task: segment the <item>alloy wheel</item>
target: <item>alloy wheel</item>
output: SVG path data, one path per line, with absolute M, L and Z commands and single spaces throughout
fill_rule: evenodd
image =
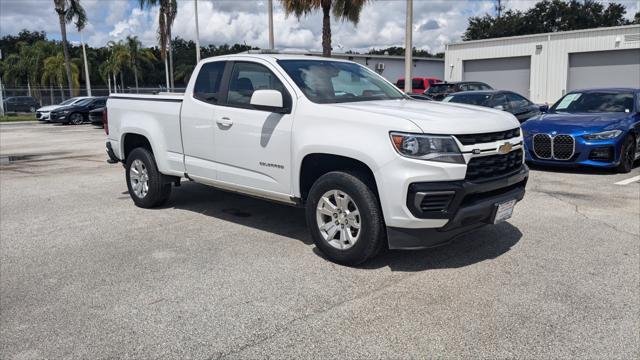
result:
M 355 202 L 349 195 L 342 191 L 338 190 L 330 190 L 323 195 L 319 200 L 316 209 L 316 215 L 317 225 L 324 240 L 328 242 L 332 247 L 342 250 L 346 250 L 352 247 L 358 241 L 361 231 L 361 218 L 359 210 Z
M 136 158 L 132 164 L 129 171 L 129 175 L 131 187 L 134 193 L 137 197 L 142 199 L 147 195 L 149 188 L 149 180 L 148 171 L 144 163 L 140 160 Z

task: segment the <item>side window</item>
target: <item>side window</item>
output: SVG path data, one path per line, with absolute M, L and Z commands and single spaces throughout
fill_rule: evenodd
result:
M 493 97 L 491 104 L 492 107 L 501 106 L 505 107 L 506 108 L 508 104 L 507 103 L 507 97 L 503 94 L 498 94 Z
M 529 105 L 529 101 L 523 97 L 517 94 L 513 93 L 507 93 L 507 99 L 509 102 L 511 107 L 514 108 L 524 107 Z
M 284 86 L 280 81 L 269 69 L 262 65 L 254 63 L 237 62 L 234 66 L 229 82 L 229 88 L 227 98 L 227 104 L 232 105 L 246 107 L 250 105 L 251 96 L 255 90 L 275 90 L 280 91 L 283 95 L 283 100 L 286 99 L 286 92 Z
M 199 73 L 194 86 L 194 97 L 199 100 L 210 103 L 215 104 L 218 102 L 221 81 L 226 62 L 211 62 L 203 65 Z
M 101 107 L 105 106 L 106 102 L 106 100 L 104 99 L 100 99 L 98 100 L 97 100 L 95 104 L 94 103 L 95 107 Z

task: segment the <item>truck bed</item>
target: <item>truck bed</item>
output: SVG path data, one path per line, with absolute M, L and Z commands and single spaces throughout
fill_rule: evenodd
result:
M 115 155 L 122 160 L 125 156 L 125 150 L 122 146 L 123 134 L 130 133 L 140 134 L 155 140 L 152 145 L 156 158 L 158 169 L 163 173 L 182 177 L 184 173 L 183 153 L 180 126 L 180 111 L 184 95 L 173 93 L 164 93 L 159 95 L 139 94 L 111 94 L 107 102 L 109 133 L 108 137 L 111 142 Z

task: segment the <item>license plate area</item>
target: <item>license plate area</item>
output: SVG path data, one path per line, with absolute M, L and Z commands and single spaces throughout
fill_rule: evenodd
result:
M 510 200 L 502 203 L 495 204 L 495 212 L 492 223 L 495 224 L 505 221 L 512 217 L 513 212 L 516 202 L 515 198 L 514 200 Z

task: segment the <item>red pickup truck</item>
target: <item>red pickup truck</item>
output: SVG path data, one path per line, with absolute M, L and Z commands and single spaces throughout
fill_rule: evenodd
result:
M 422 77 L 414 77 L 412 80 L 412 94 L 422 94 L 426 90 L 432 85 L 443 82 L 441 80 L 436 78 Z M 396 86 L 404 91 L 405 82 L 405 78 L 401 78 L 396 81 Z

